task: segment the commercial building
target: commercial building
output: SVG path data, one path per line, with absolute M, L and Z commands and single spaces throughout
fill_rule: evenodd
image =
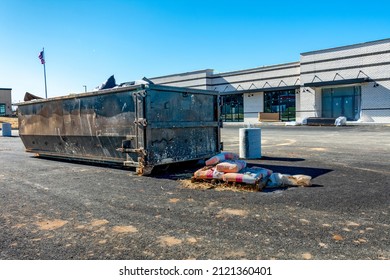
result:
M 301 53 L 300 61 L 217 74 L 211 69 L 176 74 L 151 78 L 154 83 L 211 90 L 220 92 L 223 97 L 224 103 L 222 113 L 224 121 L 242 121 L 250 123 L 261 121 L 301 121 L 307 118 L 336 118 L 344 115 L 348 121 L 355 122 L 390 123 L 390 39 L 375 41 L 316 51 Z
M 12 100 L 11 93 L 12 89 L 10 88 L 0 88 L 0 116 L 11 116 L 12 114 Z

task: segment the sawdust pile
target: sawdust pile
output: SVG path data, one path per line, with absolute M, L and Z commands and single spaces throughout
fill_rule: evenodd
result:
M 224 182 L 218 181 L 195 181 L 191 179 L 181 179 L 180 181 L 179 179 L 180 185 L 180 187 L 189 189 L 193 189 L 206 190 L 214 189 L 218 191 L 224 191 L 245 192 L 257 192 L 260 190 L 255 185 L 239 184 L 229 184 Z

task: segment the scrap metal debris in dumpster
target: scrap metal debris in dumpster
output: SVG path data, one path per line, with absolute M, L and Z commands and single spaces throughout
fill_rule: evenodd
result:
M 237 154 L 229 152 L 223 152 L 212 157 L 205 162 L 206 166 L 194 172 L 191 183 L 204 182 L 214 184 L 221 184 L 227 186 L 230 182 L 235 187 L 241 187 L 261 191 L 265 188 L 296 187 L 307 187 L 311 186 L 311 176 L 299 174 L 295 175 L 275 173 L 272 170 L 256 166 L 248 167 L 246 161 L 240 160 Z

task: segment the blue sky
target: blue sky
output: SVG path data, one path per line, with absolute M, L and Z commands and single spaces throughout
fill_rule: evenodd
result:
M 299 61 L 299 53 L 346 45 L 390 38 L 390 5 L 388 1 L 251 1 L 247 0 L 233 1 L 195 1 L 113 0 L 107 1 L 79 0 L 54 1 L 32 0 L 0 0 L 0 88 L 12 88 L 13 102 L 21 101 L 26 91 L 44 97 L 43 68 L 38 58 L 39 52 L 45 47 L 48 94 L 51 97 L 83 92 L 85 84 L 89 90 L 103 83 L 113 73 L 118 83 L 140 79 L 145 76 L 152 77 L 211 68 L 218 72 L 224 72 L 275 64 Z

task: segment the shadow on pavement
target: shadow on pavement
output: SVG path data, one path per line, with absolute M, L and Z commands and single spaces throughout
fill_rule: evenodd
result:
M 201 161 L 193 161 L 169 164 L 169 165 L 156 166 L 153 170 L 152 174 L 146 176 L 159 179 L 176 180 L 185 179 L 189 179 L 193 176 L 194 172 L 204 166 L 204 161 L 200 160 Z M 260 167 L 269 169 L 276 173 L 288 174 L 293 175 L 302 174 L 310 176 L 314 179 L 315 178 L 333 171 L 332 169 L 296 166 L 261 164 L 247 162 L 247 167 Z M 116 169 L 129 170 L 129 173 L 136 170 L 133 168 L 126 168 L 120 165 L 110 165 L 93 162 L 87 162 L 53 158 L 47 158 L 41 157 L 38 159 L 72 163 L 76 164 L 97 166 L 105 168 L 112 168 Z M 286 162 L 293 161 L 302 161 L 305 159 L 293 158 L 266 157 L 265 160 L 283 161 L 284 158 Z M 264 191 L 270 192 L 284 189 L 286 188 L 270 188 Z M 323 187 L 320 185 L 313 185 L 310 187 Z M 35 156 L 31 156 L 32 158 L 36 158 Z
M 249 167 L 255 166 L 269 169 L 276 173 L 288 174 L 293 175 L 301 174 L 310 176 L 313 178 L 326 174 L 333 171 L 332 169 L 318 168 L 309 167 L 295 166 L 274 165 L 262 164 L 248 164 Z
M 151 176 L 156 178 L 160 178 L 173 180 L 191 178 L 191 177 L 195 171 L 204 166 L 204 163 L 200 162 L 185 162 L 187 163 L 173 164 L 166 166 L 160 167 L 156 167 L 153 171 Z M 265 168 L 272 170 L 275 173 L 289 174 L 292 175 L 302 174 L 310 176 L 314 179 L 315 178 L 333 171 L 332 169 L 318 168 L 310 167 L 294 166 L 276 165 L 262 164 L 258 164 L 248 163 L 247 167 L 253 167 L 253 166 Z M 314 184 L 313 187 L 317 187 Z
M 292 162 L 305 161 L 305 159 L 301 158 L 296 158 L 280 157 L 273 157 L 263 156 L 262 155 L 261 160 L 274 161 L 281 161 Z

